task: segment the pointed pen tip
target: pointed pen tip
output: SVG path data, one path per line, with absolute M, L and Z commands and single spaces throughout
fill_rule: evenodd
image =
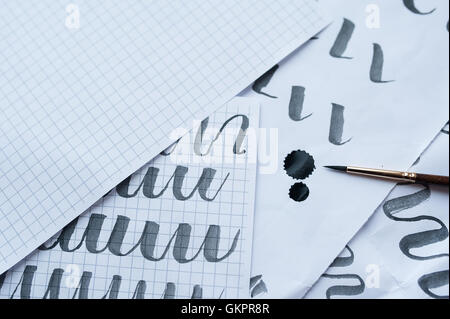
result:
M 345 172 L 347 171 L 347 167 L 345 166 L 323 166 L 326 168 L 336 170 Z

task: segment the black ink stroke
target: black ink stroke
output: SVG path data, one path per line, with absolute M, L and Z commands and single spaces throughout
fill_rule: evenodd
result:
M 355 279 L 358 283 L 355 285 L 337 285 L 329 287 L 326 291 L 326 295 L 327 299 L 331 299 L 334 296 L 354 296 L 359 295 L 363 293 L 365 289 L 365 282 L 359 275 L 355 274 L 330 274 L 326 273 L 321 276 L 329 279 L 338 279 L 336 280 L 345 279 Z M 347 267 L 353 264 L 354 260 L 354 254 L 350 247 L 346 245 L 345 249 L 349 251 L 349 256 L 337 257 L 334 261 L 330 266 L 330 268 L 340 268 Z
M 375 43 L 373 45 L 373 55 L 372 62 L 370 70 L 370 80 L 375 83 L 389 83 L 394 81 L 392 80 L 386 81 L 382 80 L 383 67 L 384 63 L 384 54 L 382 48 L 379 44 Z
M 24 270 L 20 279 L 10 297 L 12 300 L 19 289 L 19 299 L 29 299 L 37 297 L 32 295 L 33 282 L 37 271 L 37 267 L 33 265 L 27 265 Z M 59 299 L 62 285 L 62 280 L 64 273 L 64 269 L 57 268 L 53 270 L 44 292 L 43 299 Z M 88 299 L 89 295 L 89 291 L 98 291 L 98 288 L 91 287 L 91 280 L 93 276 L 92 272 L 84 271 L 82 274 L 77 286 L 76 286 L 71 299 Z M 107 290 L 98 298 L 103 299 L 118 299 L 122 281 L 122 277 L 119 275 L 114 275 Z M 139 280 L 131 299 L 145 299 L 145 295 L 147 287 L 147 283 L 143 280 Z M 176 285 L 172 282 L 167 282 L 163 293 L 162 298 L 167 299 L 174 299 L 176 296 Z M 194 285 L 191 299 L 202 299 L 203 295 L 203 288 L 199 285 Z
M 437 9 L 432 9 L 432 10 L 427 12 L 423 12 L 418 10 L 415 4 L 415 0 L 403 0 L 403 2 L 406 8 L 412 12 L 416 14 L 423 15 L 427 15 L 432 13 Z
M 261 294 L 267 293 L 268 291 L 267 287 L 265 283 L 262 279 L 262 275 L 257 275 L 259 276 L 255 276 L 250 279 L 250 290 L 251 298 L 253 298 Z
M 54 242 L 48 246 L 44 244 L 39 247 L 40 250 L 50 250 L 59 245 L 62 251 L 67 252 L 73 252 L 81 248 L 84 242 L 88 252 L 94 254 L 104 253 L 107 250 L 114 255 L 122 257 L 130 255 L 134 251 L 139 248 L 141 255 L 147 260 L 156 262 L 165 258 L 173 245 L 172 254 L 174 259 L 180 264 L 189 263 L 196 259 L 203 250 L 203 255 L 206 261 L 213 263 L 219 262 L 227 258 L 235 251 L 240 235 L 240 230 L 237 231 L 228 251 L 220 257 L 218 257 L 221 228 L 217 225 L 210 225 L 202 243 L 195 254 L 188 259 L 187 254 L 189 249 L 192 227 L 189 223 L 181 223 L 172 235 L 160 256 L 155 256 L 155 252 L 158 239 L 160 225 L 151 221 L 146 222 L 140 238 L 134 246 L 127 251 L 123 252 L 122 246 L 129 226 L 130 218 L 118 215 L 112 231 L 108 240 L 104 246 L 99 248 L 100 241 L 99 240 L 103 225 L 107 215 L 91 214 L 88 224 L 86 227 L 80 242 L 73 248 L 69 247 L 77 224 L 77 219 L 64 228 Z
M 271 98 L 278 98 L 275 96 L 273 96 L 266 93 L 261 90 L 266 87 L 270 82 L 273 76 L 278 69 L 280 65 L 276 65 L 273 67 L 254 82 L 252 88 L 256 93 L 264 95 Z
M 355 24 L 351 21 L 345 18 L 344 17 L 344 21 L 336 39 L 330 51 L 330 54 L 332 57 L 346 59 L 352 59 L 352 57 L 347 57 L 343 56 L 343 55 L 346 50 L 355 28 Z
M 424 215 L 413 217 L 397 217 L 398 213 L 419 205 L 430 198 L 431 194 L 430 188 L 425 185 L 424 189 L 409 195 L 403 196 L 389 200 L 383 205 L 383 211 L 388 218 L 395 221 L 404 222 L 409 222 L 430 221 L 439 225 L 439 228 L 407 235 L 402 238 L 399 243 L 399 247 L 402 253 L 410 259 L 422 261 L 440 258 L 448 258 L 450 254 L 446 253 L 437 254 L 426 256 L 421 256 L 411 253 L 413 249 L 426 246 L 446 240 L 449 236 L 449 231 L 445 224 L 437 218 L 432 216 Z M 431 289 L 441 287 L 449 284 L 449 269 L 424 275 L 418 279 L 418 286 L 429 296 L 433 298 L 444 299 L 449 299 L 448 295 L 441 296 L 431 292 Z
M 330 123 L 329 136 L 329 142 L 337 146 L 341 146 L 351 141 L 352 137 L 343 142 L 342 139 L 343 132 L 345 120 L 344 119 L 344 113 L 345 107 L 338 104 L 332 103 L 332 110 Z
M 301 86 L 293 86 L 292 88 L 290 101 L 289 106 L 289 117 L 294 121 L 302 121 L 306 119 L 312 115 L 312 113 L 309 114 L 303 117 L 302 116 L 303 107 L 305 95 L 305 88 Z
M 418 280 L 418 284 L 421 289 L 429 296 L 436 299 L 448 299 L 450 296 L 441 296 L 436 294 L 431 291 L 431 289 L 439 288 L 445 286 L 449 284 L 449 270 L 446 270 L 435 272 L 421 276 Z
M 194 143 L 194 153 L 199 156 L 205 156 L 209 154 L 212 148 L 214 143 L 218 140 L 220 136 L 229 123 L 236 119 L 241 118 L 242 120 L 239 132 L 235 140 L 233 148 L 233 153 L 238 155 L 244 154 L 247 150 L 241 150 L 246 134 L 247 130 L 249 127 L 249 119 L 246 115 L 238 114 L 231 117 L 225 121 L 219 130 L 215 137 L 210 143 L 206 151 L 202 152 L 201 148 L 203 143 L 204 134 L 208 126 L 209 118 L 207 118 L 201 122 L 201 124 L 197 132 Z
M 196 185 L 188 195 L 184 195 L 182 191 L 185 187 L 183 187 L 189 168 L 184 166 L 177 166 L 173 174 L 166 183 L 166 185 L 157 193 L 155 192 L 155 188 L 160 169 L 155 167 L 149 167 L 143 179 L 134 192 L 130 192 L 130 185 L 132 176 L 130 176 L 120 183 L 116 188 L 117 194 L 122 197 L 127 198 L 136 197 L 142 187 L 143 195 L 148 198 L 153 199 L 161 197 L 166 191 L 172 181 L 172 193 L 176 200 L 183 201 L 191 199 L 198 190 L 199 197 L 208 202 L 214 201 L 222 189 L 230 174 L 229 172 L 223 180 L 213 196 L 208 196 L 208 192 L 214 179 L 217 170 L 210 168 L 204 168 L 202 173 Z

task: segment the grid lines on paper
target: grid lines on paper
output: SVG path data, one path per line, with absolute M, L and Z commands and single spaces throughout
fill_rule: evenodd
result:
M 5 270 L 21 259 L 96 201 L 106 192 L 167 146 L 170 133 L 196 116 L 202 118 L 227 101 L 320 28 L 325 23 L 316 11 L 315 3 L 308 1 L 237 1 L 125 1 L 76 1 L 80 10 L 80 29 L 71 31 L 64 26 L 66 1 L 34 0 L 23 2 L 5 0 L 0 15 L 0 63 L 2 70 L 0 77 L 0 186 L 0 228 L 0 269 Z
M 20 284 L 26 264 L 38 267 L 32 282 L 31 298 L 42 298 L 49 286 L 50 279 L 55 269 L 62 269 L 64 273 L 61 283 L 59 298 L 73 298 L 75 287 L 67 287 L 66 282 L 71 275 L 69 266 L 74 265 L 79 269 L 79 277 L 84 270 L 92 273 L 89 289 L 88 298 L 100 298 L 106 295 L 111 284 L 113 276 L 121 276 L 118 298 L 130 298 L 134 295 L 138 281 L 143 280 L 147 283 L 145 298 L 161 298 L 167 283 L 172 282 L 176 285 L 175 298 L 191 298 L 194 286 L 199 285 L 203 291 L 203 298 L 233 298 L 247 297 L 248 291 L 248 281 L 250 276 L 251 249 L 253 221 L 253 205 L 256 174 L 256 163 L 249 163 L 247 159 L 241 163 L 231 158 L 230 162 L 223 160 L 218 163 L 207 163 L 201 162 L 177 163 L 169 156 L 160 156 L 132 176 L 129 193 L 133 193 L 140 185 L 149 167 L 160 168 L 154 193 L 161 191 L 172 176 L 176 165 L 186 165 L 189 169 L 183 184 L 182 193 L 186 195 L 191 192 L 204 168 L 211 167 L 217 171 L 208 194 L 215 194 L 226 175 L 230 175 L 216 199 L 206 203 L 196 192 L 193 197 L 185 201 L 179 201 L 174 198 L 169 187 L 161 197 L 152 199 L 144 196 L 142 187 L 133 198 L 123 198 L 114 190 L 78 219 L 78 224 L 70 240 L 70 247 L 74 248 L 82 239 L 91 214 L 103 214 L 106 216 L 98 242 L 99 249 L 106 245 L 119 215 L 130 218 L 122 249 L 125 252 L 138 242 L 146 221 L 154 221 L 161 226 L 155 251 L 155 256 L 160 256 L 180 222 L 188 223 L 193 226 L 189 246 L 188 257 L 193 256 L 201 245 L 209 225 L 214 224 L 221 226 L 219 257 L 225 253 L 230 246 L 237 229 L 241 230 L 238 245 L 230 257 L 218 263 L 207 262 L 201 253 L 192 263 L 180 264 L 169 253 L 163 260 L 156 262 L 147 260 L 139 253 L 138 249 L 128 256 L 119 257 L 107 250 L 98 254 L 88 253 L 85 242 L 79 249 L 72 252 L 63 251 L 59 246 L 47 251 L 36 251 L 7 273 L 3 287 L 0 291 L 0 298 L 12 297 L 19 298 Z M 228 118 L 237 114 L 244 114 L 248 116 L 252 127 L 259 121 L 254 105 L 244 102 L 231 102 L 210 116 L 209 125 L 216 132 Z M 235 133 L 240 125 L 240 120 L 231 123 Z M 232 149 L 233 144 L 226 144 L 225 148 Z M 48 245 L 56 240 L 56 236 L 45 245 Z M 189 140 L 193 143 L 193 137 Z

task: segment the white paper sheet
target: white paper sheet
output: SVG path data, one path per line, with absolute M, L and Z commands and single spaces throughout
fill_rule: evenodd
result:
M 261 127 L 274 129 L 279 133 L 274 144 L 257 178 L 257 196 L 252 274 L 261 285 L 252 293 L 254 297 L 298 298 L 303 296 L 368 219 L 394 185 L 389 182 L 349 176 L 325 169 L 323 165 L 352 165 L 407 170 L 448 119 L 448 1 L 429 1 L 418 3 L 423 11 L 436 8 L 431 14 L 423 15 L 414 13 L 400 1 L 331 1 L 320 1 L 336 16 L 335 22 L 301 50 L 282 63 L 272 76 L 256 83 L 253 88 L 267 95 L 258 95 L 253 91 L 245 92 L 245 96 L 258 96 L 261 100 Z M 308 177 L 295 181 L 283 167 L 287 155 L 298 150 L 304 151 L 314 158 L 315 168 Z M 291 186 L 300 198 L 309 188 L 309 198 L 299 203 L 288 197 Z M 373 11 L 379 13 L 380 28 L 373 28 L 375 24 Z M 309 166 L 300 160 L 297 168 L 299 172 Z M 297 160 L 306 153 L 296 152 Z M 293 164 L 289 170 L 296 171 Z
M 449 220 L 448 210 L 449 206 L 449 198 L 448 187 L 413 185 L 398 185 L 391 193 L 367 223 L 349 243 L 344 251 L 305 297 L 310 298 L 439 298 L 449 299 L 449 240 L 448 236 Z M 423 172 L 449 176 L 449 142 L 447 125 L 446 133 L 441 133 L 421 157 L 417 165 L 412 167 L 411 171 Z
M 65 1 L 43 0 L 24 1 L 2 0 L 0 14 L 0 195 L 0 273 L 8 269 L 93 204 L 105 193 L 168 146 L 170 133 L 195 118 L 203 118 L 232 98 L 272 65 L 280 60 L 325 26 L 326 22 L 318 11 L 317 2 L 304 0 L 292 1 L 251 0 L 173 1 L 117 0 L 113 1 L 81 0 L 69 4 Z
M 48 249 L 35 252 L 5 274 L 0 281 L 0 297 L 8 298 L 132 298 L 247 298 L 250 275 L 256 170 L 256 141 L 254 131 L 258 127 L 259 115 L 259 104 L 253 100 L 238 98 L 229 103 L 211 116 L 205 124 L 203 138 L 196 139 L 200 127 L 184 137 L 176 146 L 172 147 L 122 183 L 75 221 L 45 244 Z

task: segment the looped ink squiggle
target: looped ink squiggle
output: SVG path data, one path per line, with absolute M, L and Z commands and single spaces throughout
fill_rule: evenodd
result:
M 327 299 L 330 299 L 334 296 L 354 296 L 359 295 L 363 293 L 365 289 L 365 283 L 363 279 L 359 275 L 355 274 L 331 274 L 325 273 L 321 277 L 332 279 L 356 279 L 359 283 L 355 285 L 338 285 L 332 286 L 327 289 L 326 294 Z M 349 256 L 343 257 L 338 256 L 330 266 L 330 268 L 336 268 L 347 267 L 353 264 L 354 260 L 354 254 L 350 247 L 346 245 L 345 249 L 351 254 Z
M 397 217 L 396 215 L 403 211 L 419 205 L 430 197 L 431 193 L 428 186 L 424 186 L 422 190 L 412 194 L 388 200 L 383 206 L 383 211 L 388 218 L 395 221 L 408 222 L 431 221 L 439 225 L 438 229 L 429 230 L 408 235 L 402 238 L 399 243 L 399 247 L 402 252 L 411 259 L 421 261 L 445 257 L 449 257 L 449 253 L 444 253 L 426 256 L 420 256 L 411 252 L 414 248 L 419 248 L 443 241 L 449 237 L 449 233 L 445 224 L 437 218 L 432 216 L 424 215 L 413 217 Z M 449 284 L 449 269 L 432 273 L 421 276 L 418 280 L 419 287 L 430 297 L 440 299 L 448 299 L 449 295 L 441 296 L 434 293 L 430 290 L 438 288 Z

